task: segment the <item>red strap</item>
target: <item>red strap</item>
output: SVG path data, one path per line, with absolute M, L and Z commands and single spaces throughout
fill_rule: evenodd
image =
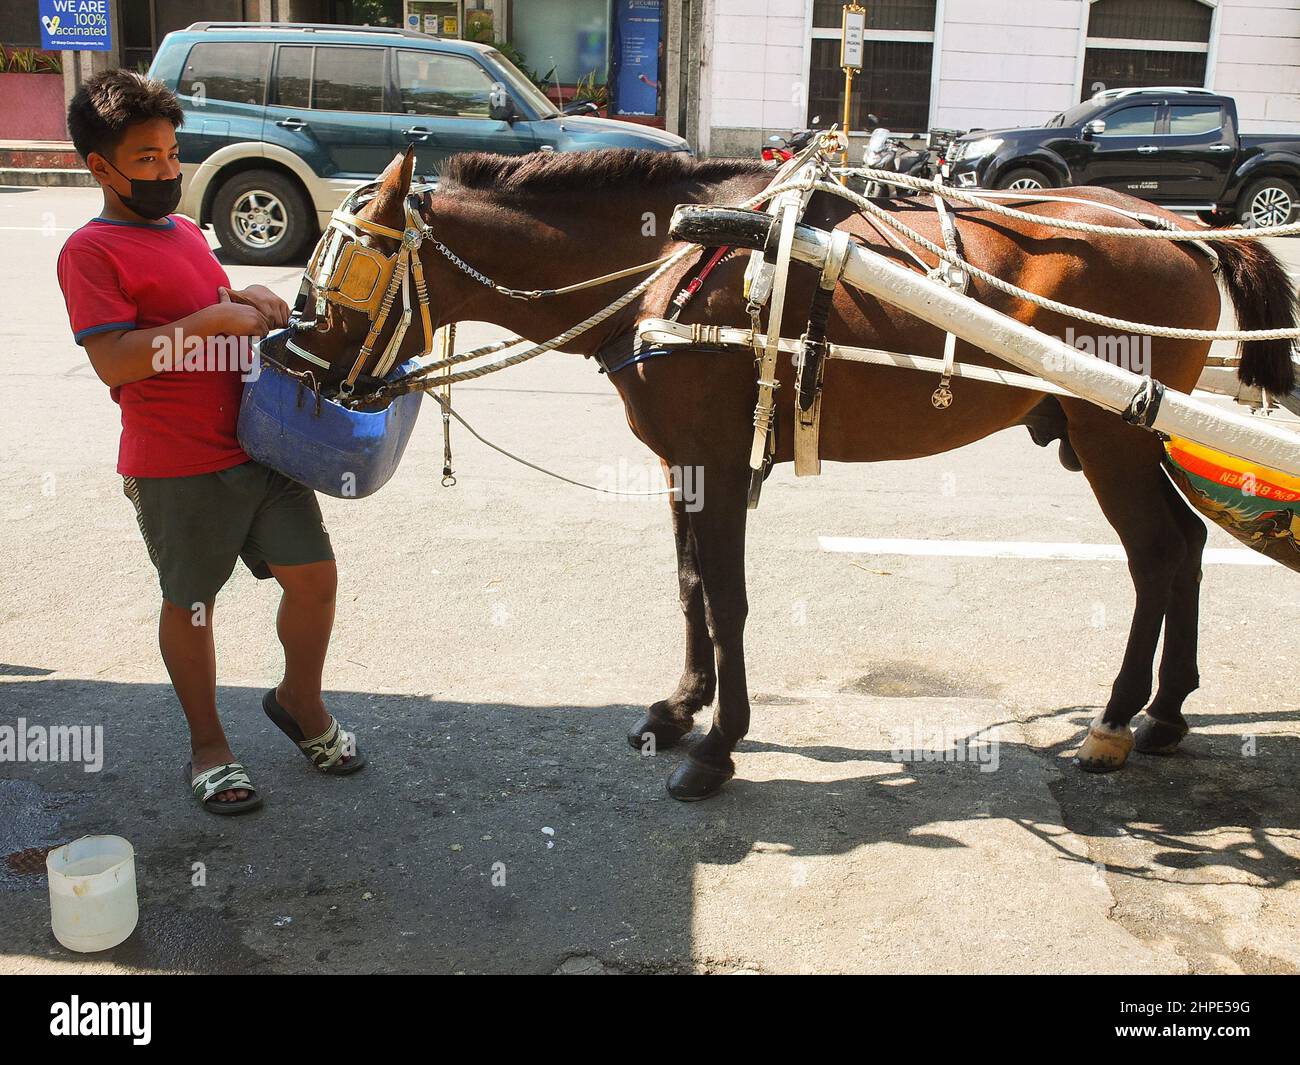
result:
M 685 286 L 681 289 L 673 301 L 674 305 L 680 310 L 689 302 L 700 289 L 711 273 L 733 249 L 729 246 L 723 246 L 716 249 L 713 254 L 695 277 Z

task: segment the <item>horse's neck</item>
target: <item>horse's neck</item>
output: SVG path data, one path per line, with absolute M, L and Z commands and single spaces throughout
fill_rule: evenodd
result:
M 666 187 L 625 195 L 584 198 L 573 194 L 531 197 L 523 203 L 497 202 L 480 194 L 442 206 L 433 229 L 450 249 L 493 282 L 514 289 L 556 289 L 655 260 L 669 249 L 668 229 L 674 207 L 688 199 L 702 199 L 679 188 Z M 529 301 L 506 298 L 461 272 L 458 283 L 462 298 L 446 320 L 486 320 L 536 342 L 554 337 L 599 310 L 648 276 L 650 272 L 570 294 Z M 607 326 L 565 346 L 568 351 L 591 353 L 611 331 Z

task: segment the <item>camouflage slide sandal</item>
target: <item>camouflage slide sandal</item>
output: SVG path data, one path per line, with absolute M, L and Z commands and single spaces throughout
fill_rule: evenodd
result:
M 210 813 L 226 816 L 232 816 L 247 813 L 262 806 L 263 800 L 254 787 L 246 770 L 239 762 L 233 762 L 215 766 L 196 775 L 192 773 L 192 763 L 187 762 L 185 768 L 185 778 L 189 783 L 196 800 Z M 215 798 L 219 793 L 240 788 L 251 793 L 243 800 L 221 801 Z
M 356 748 L 354 736 L 344 731 L 336 720 L 331 716 L 329 727 L 321 735 L 311 739 L 305 738 L 299 725 L 278 702 L 274 688 L 264 694 L 262 702 L 264 712 L 277 727 L 294 741 L 307 759 L 321 772 L 331 775 L 350 775 L 364 767 L 366 759 Z M 342 761 L 346 749 L 348 757 L 346 762 Z

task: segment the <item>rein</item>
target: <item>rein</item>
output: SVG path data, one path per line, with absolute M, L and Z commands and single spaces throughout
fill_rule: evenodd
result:
M 435 235 L 422 216 L 421 207 L 433 190 L 427 185 L 408 192 L 403 202 L 404 229 L 398 230 L 361 217 L 355 212 L 378 192 L 379 181 L 357 187 L 334 212 L 309 261 L 290 322 L 291 335 L 284 340 L 287 351 L 326 371 L 332 365 L 294 342 L 293 336 L 329 330 L 324 323 L 329 303 L 366 314 L 369 325 L 367 335 L 339 392 L 345 397 L 351 397 L 392 312 L 399 288 L 403 296 L 400 319 L 369 375 L 382 380 L 392 368 L 413 316 L 412 289 L 419 309 L 424 337 L 419 357 L 428 358 L 435 346 L 435 335 L 420 249 L 426 241 L 463 273 L 507 298 L 529 301 L 582 291 L 648 271 L 658 271 L 680 255 L 676 253 L 564 287 L 544 289 L 516 289 L 500 284 L 463 260 Z M 398 250 L 388 255 L 361 242 L 363 233 L 398 241 Z M 300 316 L 313 289 L 315 293 L 315 319 L 303 320 Z M 346 244 L 339 237 L 352 238 Z

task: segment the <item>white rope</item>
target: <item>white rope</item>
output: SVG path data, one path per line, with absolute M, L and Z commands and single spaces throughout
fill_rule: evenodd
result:
M 563 345 L 618 312 L 646 291 L 676 264 L 697 250 L 698 245 L 689 244 L 656 262 L 660 264 L 652 274 L 607 306 L 558 336 L 505 358 L 442 377 L 428 387 L 450 385 L 473 379 L 517 365 Z M 478 357 L 496 352 L 523 342 L 524 338 L 514 337 L 421 366 L 395 384 L 426 377 Z M 774 191 L 769 188 L 738 205 L 740 209 L 750 209 L 767 199 Z M 810 184 L 806 178 L 796 182 L 788 183 L 789 187 L 804 189 Z M 368 399 L 385 391 L 381 388 Z
M 1300 222 L 1248 230 L 1237 227 L 1217 229 L 1186 230 L 1178 229 L 1139 230 L 1052 218 L 1002 206 L 987 199 L 985 191 L 969 193 L 935 180 L 921 178 L 870 168 L 836 169 L 837 173 L 860 175 L 872 181 L 939 194 L 947 199 L 977 207 L 1002 216 L 1044 223 L 1063 230 L 1140 239 L 1161 239 L 1179 241 L 1202 241 L 1256 239 L 1300 234 Z M 1018 198 L 1047 200 L 1059 199 L 1065 203 L 1075 199 L 1021 192 Z M 1158 216 L 1123 212 L 1135 219 L 1150 218 L 1162 224 L 1169 224 Z M 1110 206 L 1082 200 L 1093 206 Z
M 966 270 L 992 287 L 1015 297 L 1063 315 L 1128 333 L 1180 339 L 1245 341 L 1300 338 L 1300 328 L 1265 330 L 1223 330 L 1193 329 L 1159 326 L 1115 318 L 1068 305 L 1025 290 L 984 271 L 929 240 L 872 201 L 834 182 L 822 181 L 815 184 L 818 190 L 846 199 L 865 212 L 897 230 L 945 262 Z M 1174 232 L 1117 229 L 1110 227 L 1093 227 L 1098 231 L 1132 235 L 1159 235 L 1175 237 Z M 1020 212 L 1011 214 L 1056 227 L 1062 220 Z M 785 190 L 779 186 L 769 191 L 772 195 Z M 803 187 L 801 182 L 788 187 Z M 1189 234 L 1198 238 L 1205 234 Z
M 696 251 L 696 246 L 688 244 L 663 260 L 661 264 L 651 275 L 614 301 L 560 335 L 520 352 L 495 361 L 440 377 L 428 387 L 440 387 L 474 379 L 522 363 L 559 347 L 615 314 L 641 295 L 677 263 Z M 512 346 L 521 340 L 517 338 L 512 341 L 504 341 L 467 353 L 425 365 L 394 384 L 400 384 L 413 378 L 422 378 L 482 354 Z M 386 389 L 380 389 L 375 395 L 382 394 Z

